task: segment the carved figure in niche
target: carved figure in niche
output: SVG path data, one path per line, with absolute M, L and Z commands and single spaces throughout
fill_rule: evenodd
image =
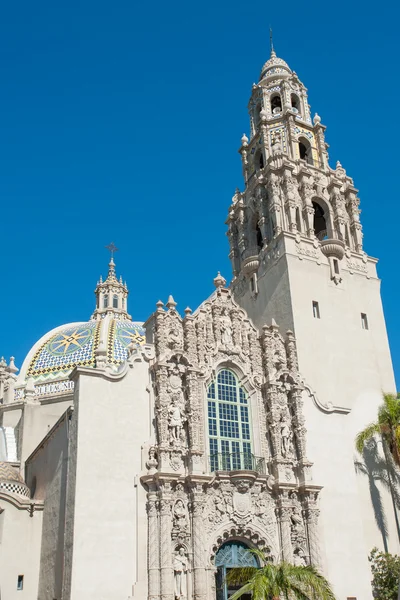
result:
M 258 516 L 263 516 L 268 509 L 269 508 L 267 500 L 265 496 L 261 494 L 257 499 L 255 503 L 255 515 Z
M 233 342 L 232 341 L 232 332 L 231 321 L 229 317 L 225 314 L 223 314 L 221 318 L 221 338 L 222 344 L 228 347 L 232 346 Z
M 281 445 L 281 454 L 285 457 L 289 455 L 291 451 L 291 436 L 292 436 L 286 416 L 282 415 L 280 423 Z
M 186 598 L 186 592 L 187 588 L 186 579 L 188 567 L 187 565 L 188 561 L 183 547 L 180 547 L 178 551 L 175 555 L 173 564 L 174 574 L 174 594 L 175 600 L 181 600 L 182 598 Z
M 186 420 L 183 415 L 177 399 L 178 398 L 174 397 L 168 409 L 169 417 L 169 426 L 170 432 L 171 442 L 176 442 L 181 441 L 181 434 L 184 421 Z
M 173 349 L 180 345 L 180 336 L 178 328 L 174 326 L 170 329 L 169 333 L 168 346 L 171 349 Z
M 173 517 L 174 519 L 173 524 L 174 528 L 182 532 L 186 531 L 187 528 L 186 513 L 185 505 L 181 499 L 178 499 L 175 504 L 173 511 Z
M 149 447 L 148 460 L 146 463 L 149 473 L 150 474 L 154 473 L 157 470 L 158 462 L 156 455 L 156 447 L 154 446 Z
M 291 520 L 291 528 L 293 533 L 302 533 L 304 529 L 303 521 L 299 508 L 295 507 L 292 509 Z
M 226 511 L 226 507 L 225 502 L 223 496 L 219 494 L 215 496 L 215 507 L 217 512 L 216 519 L 217 521 L 221 521 Z
M 272 151 L 274 154 L 280 152 L 282 152 L 282 143 L 281 136 L 280 132 L 277 132 L 272 139 Z

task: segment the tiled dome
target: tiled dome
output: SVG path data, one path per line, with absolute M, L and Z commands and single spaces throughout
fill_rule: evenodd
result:
M 291 70 L 286 62 L 282 59 L 276 56 L 274 50 L 272 50 L 270 59 L 265 63 L 261 71 L 260 81 L 267 77 L 281 75 L 287 75 L 291 74 Z
M 0 482 L 7 482 L 7 481 L 19 483 L 24 483 L 24 481 L 18 470 L 9 463 L 5 462 L 0 462 Z
M 26 485 L 22 477 L 16 468 L 6 462 L 0 462 L 0 491 L 13 493 L 21 495 L 29 498 L 30 496 L 29 488 Z
M 107 361 L 112 364 L 119 364 L 127 359 L 127 346 L 132 343 L 142 345 L 145 341 L 145 332 L 142 323 L 134 322 L 127 319 L 118 320 L 110 317 L 100 320 L 92 320 L 88 322 L 65 325 L 52 331 L 40 341 L 38 346 L 30 358 L 24 376 L 42 380 L 63 378 L 70 373 L 75 366 L 95 367 L 95 353 L 101 339 L 106 340 L 107 356 Z

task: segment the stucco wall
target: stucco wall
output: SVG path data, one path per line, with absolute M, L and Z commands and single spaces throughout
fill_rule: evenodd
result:
M 41 537 L 42 515 L 41 511 L 35 511 L 31 517 L 29 510 L 23 510 L 18 508 L 12 503 L 1 497 L 0 508 L 4 510 L 0 515 L 0 595 L 3 600 L 36 600 L 38 596 L 38 580 Z M 18 575 L 24 575 L 23 590 L 17 590 L 17 583 Z
M 76 421 L 76 452 L 77 456 L 72 540 L 70 596 L 65 595 L 64 600 L 117 600 L 131 596 L 144 597 L 147 593 L 145 492 L 138 481 L 142 466 L 142 444 L 149 439 L 149 433 L 151 429 L 149 395 L 145 388 L 149 385 L 148 363 L 136 362 L 128 371 L 127 375 L 118 381 L 110 381 L 93 372 L 80 370 L 79 381 L 76 391 L 74 417 Z
M 35 499 L 44 501 L 42 540 L 40 556 L 39 595 L 40 600 L 61 600 L 63 565 L 66 488 L 66 481 L 68 454 L 68 415 L 65 415 L 54 431 L 45 442 L 26 463 L 26 481 L 31 487 L 35 486 Z

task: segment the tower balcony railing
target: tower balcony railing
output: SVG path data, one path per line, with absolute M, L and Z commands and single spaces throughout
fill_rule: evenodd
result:
M 254 471 L 260 474 L 266 474 L 265 459 L 246 452 L 235 452 L 233 453 L 217 453 L 210 455 L 209 459 L 211 472 L 220 471 L 236 471 L 241 470 Z
M 242 253 L 242 260 L 246 260 L 247 258 L 254 257 L 258 257 L 258 256 L 260 252 L 260 248 L 257 246 L 251 246 L 253 247 L 246 248 Z

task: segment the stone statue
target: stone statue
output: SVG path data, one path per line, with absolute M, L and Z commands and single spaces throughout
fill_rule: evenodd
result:
M 306 566 L 307 564 L 307 560 L 305 556 L 304 551 L 300 548 L 298 548 L 294 553 L 294 562 L 295 566 Z
M 222 316 L 221 319 L 221 340 L 223 345 L 228 346 L 226 347 L 232 346 L 232 330 L 230 318 L 227 316 Z
M 156 454 L 156 447 L 152 445 L 149 449 L 148 458 L 146 465 L 149 471 L 149 475 L 157 471 L 158 462 Z
M 182 416 L 181 411 L 176 398 L 174 398 L 171 403 L 168 409 L 169 417 L 169 426 L 171 437 L 171 441 L 180 441 L 181 436 L 181 432 L 184 420 Z
M 184 548 L 180 547 L 178 552 L 175 555 L 173 564 L 174 574 L 174 588 L 175 600 L 181 600 L 182 598 L 186 598 L 186 591 L 187 587 L 186 583 L 187 567 L 187 558 L 185 555 Z
M 174 517 L 174 528 L 182 532 L 182 531 L 186 530 L 187 525 L 186 520 L 186 513 L 185 506 L 182 500 L 178 499 L 175 504 L 173 513 Z
M 287 456 L 289 454 L 291 446 L 291 439 L 290 441 L 291 434 L 287 419 L 282 415 L 280 427 L 281 437 L 281 452 L 283 456 Z

